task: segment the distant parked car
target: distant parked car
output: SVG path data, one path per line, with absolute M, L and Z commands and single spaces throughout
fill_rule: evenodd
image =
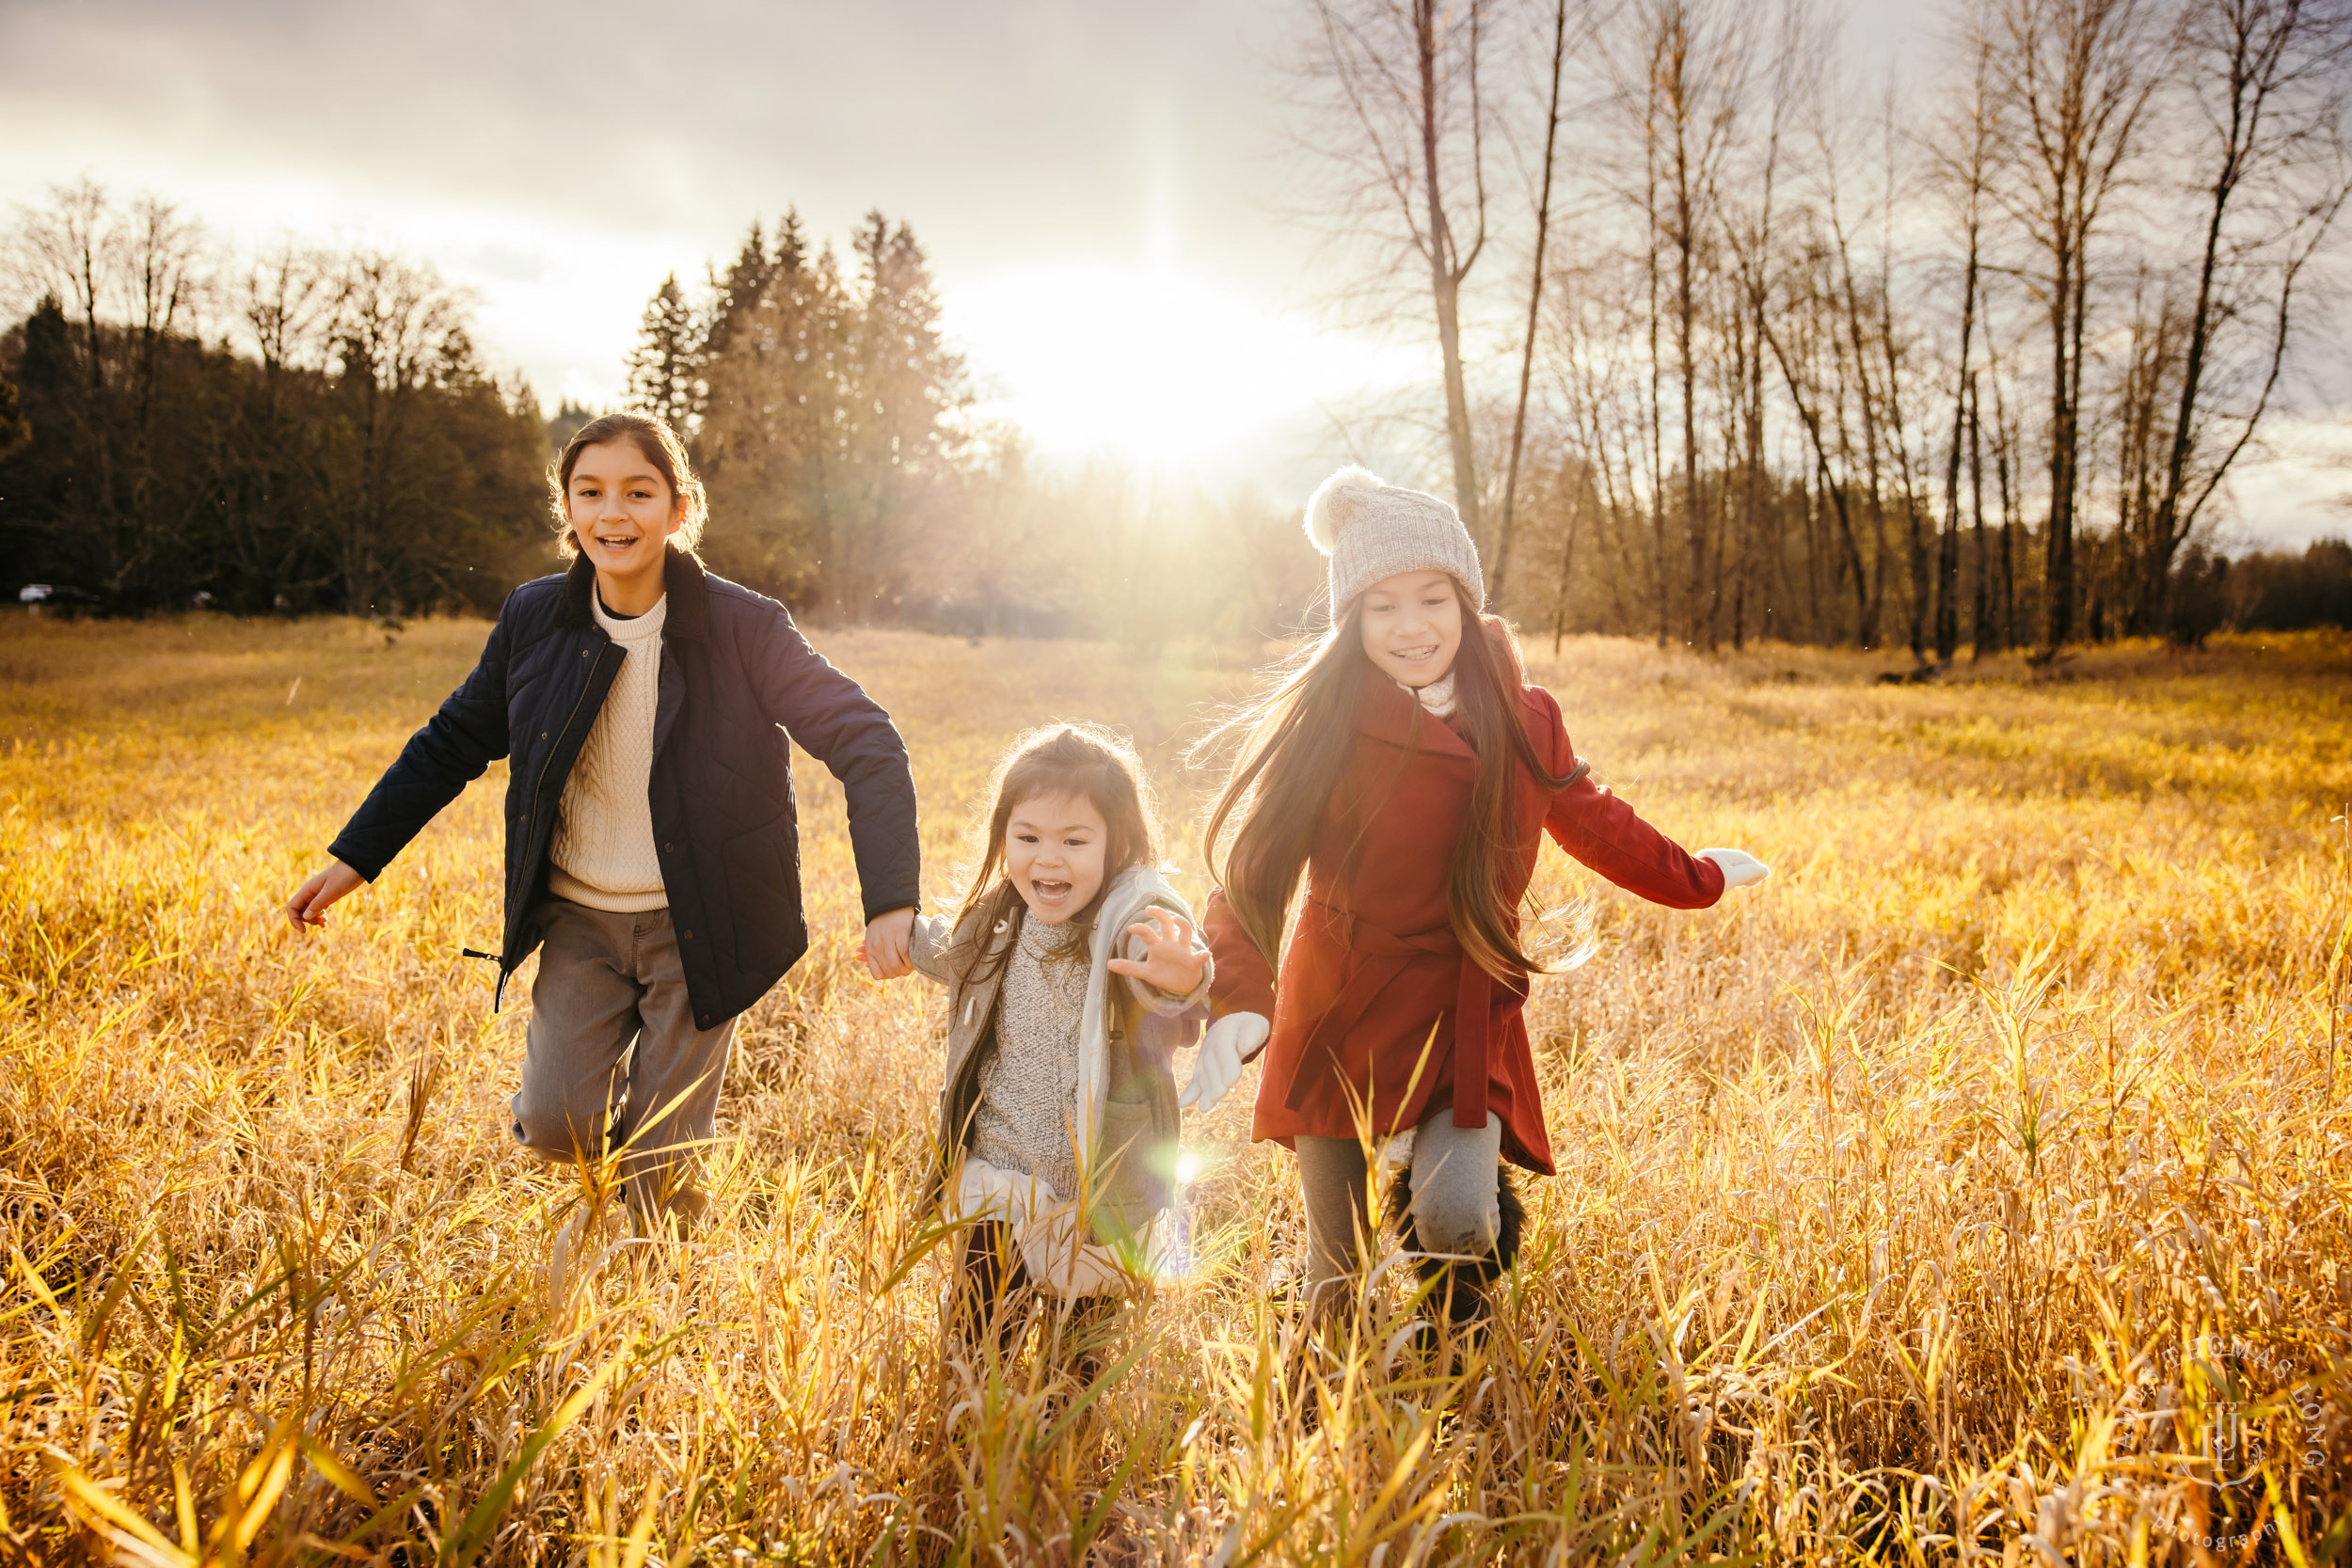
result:
M 98 595 L 73 586 L 36 583 L 24 585 L 19 592 L 19 602 L 27 607 L 30 612 L 38 614 L 45 608 L 56 608 L 71 612 L 82 608 L 98 606 L 103 602 Z

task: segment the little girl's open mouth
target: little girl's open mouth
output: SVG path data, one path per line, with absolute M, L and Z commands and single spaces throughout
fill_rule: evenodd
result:
M 1072 883 L 1066 880 L 1033 879 L 1030 885 L 1040 901 L 1048 904 L 1056 904 L 1067 897 L 1072 889 Z

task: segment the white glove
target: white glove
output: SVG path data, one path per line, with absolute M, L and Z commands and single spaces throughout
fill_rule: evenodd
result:
M 1244 1054 L 1256 1051 L 1270 1035 L 1270 1024 L 1263 1015 L 1244 1012 L 1228 1015 L 1210 1025 L 1201 1041 L 1192 1073 L 1180 1097 L 1179 1105 L 1206 1112 L 1215 1106 L 1241 1077 Z
M 1696 858 L 1710 860 L 1720 867 L 1724 875 L 1725 891 L 1763 880 L 1771 875 L 1771 867 L 1744 851 L 1734 848 L 1712 847 L 1699 850 Z

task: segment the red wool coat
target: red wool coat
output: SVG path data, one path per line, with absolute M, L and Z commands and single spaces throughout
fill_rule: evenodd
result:
M 1376 1135 L 1409 1128 L 1450 1107 L 1456 1126 L 1480 1127 L 1490 1111 L 1501 1116 L 1505 1158 L 1543 1175 L 1553 1169 L 1523 1011 L 1527 982 L 1499 983 L 1465 956 L 1450 927 L 1447 891 L 1450 859 L 1468 814 L 1475 757 L 1462 737 L 1392 681 L 1368 673 L 1361 686 L 1353 752 L 1309 857 L 1302 910 L 1282 955 L 1279 984 L 1220 893 L 1212 894 L 1204 921 L 1215 956 L 1214 1013 L 1260 1012 L 1272 1022 L 1254 1116 L 1253 1137 L 1290 1144 L 1297 1135 L 1357 1136 L 1357 1105 L 1368 1105 Z M 1690 909 L 1712 906 L 1724 890 L 1721 868 L 1689 854 L 1587 775 L 1553 795 L 1521 768 L 1515 842 L 1501 885 L 1515 909 L 1532 876 L 1543 829 L 1577 860 L 1616 884 L 1661 905 Z M 1577 768 L 1557 701 L 1543 688 L 1523 687 L 1519 704 L 1535 752 L 1555 778 Z

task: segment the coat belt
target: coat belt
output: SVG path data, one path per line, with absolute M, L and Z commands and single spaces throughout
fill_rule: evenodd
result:
M 1349 978 L 1309 1037 L 1300 1066 L 1304 1069 L 1322 1059 L 1336 1073 L 1339 1045 L 1406 961 L 1424 957 L 1453 957 L 1457 962 L 1452 1060 L 1454 1126 L 1468 1129 L 1484 1128 L 1487 1114 L 1489 1039 L 1497 980 L 1465 952 L 1451 927 L 1408 934 L 1391 932 L 1344 910 L 1310 898 L 1301 918 L 1318 918 L 1340 937 L 1349 957 Z M 1295 1078 L 1285 1101 L 1291 1110 L 1300 1111 L 1314 1073 L 1302 1069 Z M 1528 992 L 1524 979 L 1502 989 L 1522 1000 Z M 1375 1129 L 1385 1135 L 1402 1128 Z

